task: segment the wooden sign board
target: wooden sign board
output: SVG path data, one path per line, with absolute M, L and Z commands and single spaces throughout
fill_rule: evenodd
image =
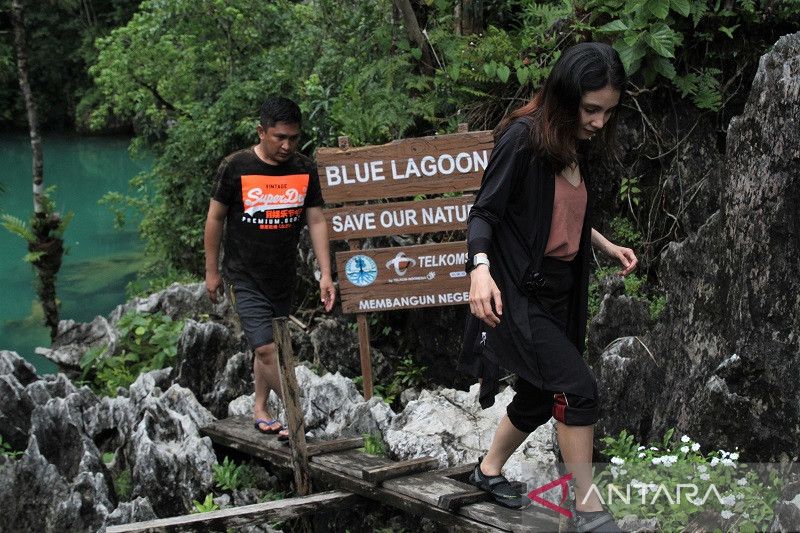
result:
M 334 203 L 413 196 L 421 194 L 474 190 L 479 188 L 481 177 L 488 163 L 493 145 L 493 139 L 490 131 L 480 131 L 400 140 L 384 145 L 368 146 L 343 150 L 339 148 L 320 148 L 316 155 L 318 171 L 325 201 Z
M 474 201 L 474 195 L 392 203 L 382 203 L 338 208 L 325 210 L 325 217 L 328 224 L 328 235 L 331 240 L 348 239 L 404 234 L 414 234 L 462 229 L 466 229 L 469 211 Z
M 342 306 L 345 313 L 359 313 L 464 304 L 468 303 L 469 279 L 464 270 L 467 254 L 466 241 L 453 242 L 378 249 L 371 249 L 336 253 L 336 257 Z

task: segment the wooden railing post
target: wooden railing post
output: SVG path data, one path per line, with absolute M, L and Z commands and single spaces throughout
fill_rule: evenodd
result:
M 299 389 L 295 373 L 295 365 L 291 342 L 291 338 L 285 318 L 275 318 L 273 322 L 273 329 L 281 378 L 282 396 L 286 414 L 286 420 L 289 432 L 289 443 L 291 448 L 296 492 L 301 496 L 311 494 L 311 480 L 305 436 L 304 415 L 299 400 Z

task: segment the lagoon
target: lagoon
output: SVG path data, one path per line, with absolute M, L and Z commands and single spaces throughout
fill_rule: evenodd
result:
M 138 236 L 138 213 L 129 212 L 124 230 L 114 228 L 114 216 L 106 205 L 98 205 L 98 201 L 108 190 L 129 193 L 128 183 L 133 176 L 150 168 L 152 163 L 150 157 L 134 158 L 128 153 L 129 138 L 63 135 L 43 137 L 45 184 L 58 187 L 53 196 L 58 210 L 62 213 L 73 211 L 75 215 L 64 236 L 67 252 L 57 279 L 57 293 L 60 300 L 60 318 L 90 322 L 97 314 L 106 314 L 125 300 L 125 288 L 143 266 L 143 244 Z M 23 240 L 0 227 L 0 302 L 0 349 L 16 351 L 35 366 L 40 374 L 56 372 L 56 365 L 34 353 L 35 346 L 50 346 L 48 330 L 42 325 L 42 315 L 33 287 L 34 277 L 32 266 L 22 260 L 27 250 Z M 0 185 L 4 190 L 0 195 L 0 211 L 28 221 L 32 210 L 31 153 L 28 135 L 3 133 L 0 137 Z

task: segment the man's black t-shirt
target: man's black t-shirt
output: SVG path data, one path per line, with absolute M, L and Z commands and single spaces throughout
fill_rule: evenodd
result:
M 298 236 L 305 222 L 305 208 L 323 206 L 323 201 L 317 172 L 313 161 L 299 154 L 278 165 L 267 164 L 250 148 L 233 153 L 223 160 L 217 172 L 212 193 L 213 198 L 228 207 L 226 232 L 224 242 L 223 276 L 228 280 L 245 279 L 255 282 L 267 298 L 281 301 L 290 298 L 294 289 Z

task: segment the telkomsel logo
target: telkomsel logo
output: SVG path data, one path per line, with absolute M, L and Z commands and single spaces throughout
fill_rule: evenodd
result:
M 403 251 L 398 252 L 394 258 L 386 262 L 386 269 L 393 269 L 398 276 L 404 276 L 408 268 L 416 266 L 416 260 L 407 256 Z

